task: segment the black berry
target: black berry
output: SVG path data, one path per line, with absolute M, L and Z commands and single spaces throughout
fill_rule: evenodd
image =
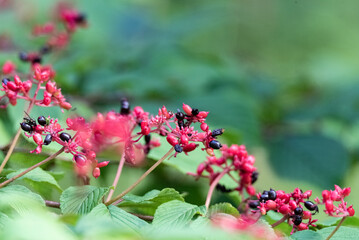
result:
M 182 112 L 178 111 L 176 114 L 177 121 L 178 120 L 183 120 L 185 116 Z
M 254 171 L 251 176 L 251 184 L 253 184 L 257 181 L 259 173 L 256 171 Z
M 298 207 L 294 209 L 295 216 L 296 215 L 297 215 L 301 216 L 303 212 L 303 209 L 300 207 Z
M 45 145 L 49 145 L 52 141 L 52 136 L 53 135 L 50 134 L 46 135 L 46 136 L 43 143 Z
M 149 134 L 147 135 L 145 135 L 144 140 L 145 138 L 145 143 L 148 144 L 149 144 L 151 139 L 151 135 Z
M 41 126 L 45 126 L 47 123 L 47 121 L 45 117 L 43 116 L 39 116 L 37 120 L 38 122 Z
M 7 84 L 10 80 L 9 78 L 8 78 L 3 78 L 2 80 L 2 84 L 3 82 L 6 86 Z
M 42 61 L 42 60 L 41 56 L 36 56 L 31 60 L 32 64 L 39 63 L 43 62 Z
M 228 193 L 233 191 L 233 189 L 229 189 L 225 187 L 225 186 L 221 184 L 217 184 L 216 187 L 216 189 L 224 193 Z
M 210 140 L 209 146 L 214 149 L 220 149 L 222 147 L 221 143 L 216 140 L 212 140 L 211 142 Z
M 191 112 L 193 116 L 195 116 L 199 114 L 199 110 L 194 108 L 194 110 L 193 108 Z
M 318 211 L 318 206 L 312 202 L 311 201 L 307 201 L 305 202 L 304 203 L 304 204 L 307 209 L 311 211 Z
M 182 120 L 178 120 L 178 125 L 181 130 L 184 126 L 184 121 Z
M 179 144 L 176 144 L 174 147 L 174 148 L 177 153 L 181 153 L 183 149 L 182 148 Z
M 259 205 L 260 207 L 260 202 L 258 201 L 253 201 L 249 202 L 248 206 L 253 209 L 257 209 L 258 207 Z
M 24 62 L 29 60 L 28 57 L 27 53 L 25 52 L 20 52 L 19 54 L 19 58 L 21 61 L 25 61 Z
M 269 200 L 269 198 L 268 193 L 263 193 L 260 197 L 260 201 L 263 202 L 261 201 L 265 201 Z
M 22 129 L 23 130 L 27 132 L 29 132 L 33 131 L 33 126 L 27 123 L 23 122 L 21 123 L 20 124 L 20 125 Z
M 276 193 L 276 191 L 272 189 L 269 191 L 268 192 L 268 198 L 271 200 L 275 200 L 277 196 Z
M 59 135 L 59 136 L 62 141 L 66 141 L 66 142 L 70 141 L 71 137 L 71 135 L 67 133 L 64 133 L 64 132 Z
M 44 46 L 40 48 L 39 52 L 41 53 L 39 54 L 46 54 L 50 52 L 51 51 L 51 47 L 48 45 L 44 45 Z
M 302 221 L 302 217 L 297 215 L 294 215 L 293 217 L 293 221 L 294 225 L 298 226 Z
M 219 128 L 221 129 L 216 129 L 212 131 L 212 137 L 215 137 L 223 134 L 224 130 L 223 128 Z
M 84 23 L 86 20 L 86 15 L 81 13 L 79 14 L 75 17 L 75 22 L 79 24 L 82 23 Z
M 126 115 L 130 113 L 130 104 L 128 100 L 126 99 L 122 99 L 121 102 L 121 108 L 120 113 Z

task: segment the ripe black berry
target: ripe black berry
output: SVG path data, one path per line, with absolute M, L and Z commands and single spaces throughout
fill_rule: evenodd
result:
M 8 78 L 3 78 L 2 80 L 2 84 L 3 82 L 6 86 L 7 84 L 10 80 L 9 78 Z
M 305 202 L 304 203 L 304 204 L 307 209 L 311 211 L 318 211 L 318 206 L 312 202 L 311 201 L 307 201 Z
M 185 116 L 182 112 L 178 111 L 176 114 L 177 121 L 178 120 L 183 120 Z
M 64 132 L 59 135 L 59 136 L 62 141 L 66 141 L 66 142 L 70 141 L 71 137 L 71 135 L 67 133 L 64 133 Z
M 302 221 L 302 217 L 297 215 L 294 215 L 293 217 L 293 221 L 294 225 L 298 226 Z
M 248 206 L 253 209 L 257 209 L 258 207 L 259 205 L 260 207 L 260 202 L 258 201 L 253 201 L 249 202 Z
M 212 137 L 215 137 L 223 134 L 224 130 L 223 128 L 219 128 L 221 129 L 216 129 L 212 131 Z
M 43 116 L 39 116 L 37 120 L 40 125 L 45 126 L 47 123 L 46 118 Z
M 147 135 L 145 135 L 144 140 L 145 138 L 145 143 L 148 144 L 149 144 L 151 139 L 151 135 L 149 134 Z
M 194 110 L 193 108 L 191 112 L 193 116 L 195 116 L 199 114 L 199 110 L 194 108 Z
M 297 209 L 296 207 L 294 211 L 295 215 L 297 215 L 301 216 L 303 212 L 303 209 L 301 207 L 297 207 Z
M 43 143 L 45 145 L 49 145 L 52 141 L 52 136 L 53 135 L 50 134 L 46 135 L 46 136 Z
M 39 52 L 41 53 L 39 54 L 46 54 L 50 52 L 51 50 L 51 46 L 47 45 L 44 45 L 44 46 L 40 48 Z
M 254 171 L 251 176 L 251 184 L 253 184 L 257 181 L 259 173 L 256 171 Z
M 178 124 L 180 129 L 182 129 L 184 126 L 184 121 L 182 120 L 178 120 Z
M 182 148 L 179 144 L 176 144 L 174 147 L 174 148 L 177 153 L 181 153 L 183 149 Z
M 29 60 L 28 57 L 27 53 L 25 52 L 20 52 L 19 54 L 19 58 L 20 60 L 25 62 Z
M 272 189 L 271 188 L 269 192 L 268 190 L 268 198 L 271 200 L 275 200 L 277 196 L 276 193 L 276 191 Z
M 121 102 L 121 108 L 120 113 L 126 115 L 130 113 L 130 104 L 128 100 L 126 99 L 122 99 Z
M 212 140 L 211 142 L 210 140 L 209 146 L 214 149 L 220 149 L 222 147 L 221 143 L 216 140 Z
M 225 187 L 225 186 L 221 184 L 217 184 L 216 187 L 216 189 L 224 193 L 228 193 L 233 191 L 233 189 L 229 189 Z
M 37 63 L 41 63 L 42 61 L 42 60 L 41 56 L 36 56 L 31 60 L 32 64 Z
M 29 132 L 33 131 L 33 126 L 27 123 L 23 122 L 21 123 L 20 124 L 20 125 L 22 129 L 23 130 L 27 132 Z
M 268 193 L 265 193 L 261 194 L 259 201 L 260 199 L 261 203 L 262 201 L 266 201 L 270 199 L 269 198 Z
M 86 20 L 86 15 L 81 13 L 79 13 L 75 18 L 75 22 L 79 24 L 82 23 L 84 23 Z

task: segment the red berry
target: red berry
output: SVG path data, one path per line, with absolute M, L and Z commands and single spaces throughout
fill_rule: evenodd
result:
M 354 216 L 355 212 L 355 211 L 351 205 L 347 210 L 349 214 L 349 216 Z
M 93 177 L 98 178 L 100 175 L 100 168 L 97 167 L 93 169 L 93 174 L 92 172 L 93 176 Z
M 190 116 L 192 115 L 192 108 L 190 106 L 183 103 L 183 106 L 182 106 L 185 113 Z
M 177 145 L 178 144 L 178 140 L 174 135 L 170 134 L 169 134 L 166 139 L 169 144 L 173 146 Z
M 39 133 L 35 133 L 33 136 L 33 138 L 34 142 L 38 145 L 42 144 L 42 138 L 40 134 Z
M 194 143 L 190 143 L 183 146 L 183 151 L 186 152 L 190 152 L 194 150 L 195 150 L 198 145 Z
M 75 161 L 77 165 L 81 167 L 86 165 L 86 157 L 82 155 L 75 155 L 74 157 L 74 161 Z

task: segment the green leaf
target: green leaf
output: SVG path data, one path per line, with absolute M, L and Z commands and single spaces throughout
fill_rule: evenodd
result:
M 305 240 L 309 239 L 314 240 L 324 240 L 324 238 L 317 232 L 309 230 L 305 230 L 303 231 L 299 231 L 291 235 L 290 239 L 297 240 Z
M 1 212 L 0 213 L 0 229 L 2 229 L 7 222 L 12 220 L 5 214 Z
M 87 185 L 87 186 L 70 187 L 63 192 L 60 198 L 60 201 L 62 213 L 66 214 L 70 213 L 77 214 L 84 214 L 88 213 L 96 206 L 100 203 L 104 195 L 108 192 L 109 188 L 105 187 L 100 188 L 100 187 L 91 186 Z
M 176 200 L 174 200 L 163 204 L 158 207 L 156 211 L 154 216 L 153 225 L 162 229 L 180 227 L 187 225 L 192 219 L 196 214 L 204 215 L 206 210 L 204 206 L 198 207 L 198 206 L 183 202 Z
M 359 233 L 359 229 L 357 228 L 353 228 L 349 227 L 341 226 L 338 230 L 331 238 L 331 240 L 346 240 L 358 239 Z M 331 227 L 330 227 L 319 230 L 318 232 L 323 238 L 327 238 L 335 228 L 335 226 Z
M 45 183 L 53 186 L 61 192 L 62 190 L 53 176 L 47 172 L 40 168 L 35 168 L 35 169 L 27 173 L 23 176 L 17 179 L 18 180 L 24 179 L 32 183 L 32 185 L 36 185 L 36 183 Z M 27 169 L 20 169 L 15 172 L 13 172 L 7 175 L 7 177 L 8 179 L 17 175 Z
M 156 210 L 161 204 L 174 200 L 184 201 L 184 200 L 180 193 L 174 189 L 170 188 L 165 188 L 160 191 L 158 190 L 153 190 L 149 192 L 142 196 L 138 196 L 130 194 L 128 194 L 123 197 L 124 201 L 119 204 L 119 207 L 123 207 L 130 210 L 131 212 L 140 213 L 153 216 Z
M 232 215 L 238 217 L 239 215 L 239 214 L 238 210 L 229 203 L 225 202 L 227 203 L 219 203 L 211 206 L 209 209 L 207 214 L 209 217 L 217 213 L 224 213 Z
M 327 188 L 332 186 L 338 182 L 340 182 L 349 166 L 349 156 L 347 151 L 340 142 L 320 135 L 305 135 L 300 136 L 287 136 L 272 142 L 270 150 L 270 160 L 273 165 L 273 167 L 279 175 L 291 179 L 304 180 L 313 183 L 315 183 L 322 187 Z
M 35 208 L 41 206 L 45 206 L 45 203 L 41 196 L 31 191 L 27 188 L 23 186 L 19 185 L 11 185 L 0 189 L 0 208 L 5 210 L 10 209 L 14 210 L 21 215 L 29 211 L 31 211 Z
M 144 227 L 148 226 L 149 224 L 145 221 L 113 205 L 107 206 L 103 204 L 99 204 L 90 212 L 88 216 L 91 217 L 101 217 L 110 218 L 118 227 L 131 229 L 137 232 Z

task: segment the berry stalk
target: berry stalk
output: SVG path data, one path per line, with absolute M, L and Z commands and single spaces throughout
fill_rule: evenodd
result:
M 110 205 L 120 199 L 128 193 L 133 189 L 149 174 L 160 164 L 166 159 L 169 157 L 172 152 L 173 152 L 174 148 L 171 148 L 166 154 L 153 165 L 134 183 L 124 191 L 113 199 L 109 201 L 106 201 L 105 204 L 106 206 Z
M 342 224 L 346 218 L 347 217 L 343 217 L 339 223 L 329 236 L 325 239 L 328 240 L 335 234 Z
M 121 175 L 122 171 L 125 161 L 125 152 L 123 152 L 123 153 L 120 160 L 117 172 L 112 185 L 112 187 L 114 188 L 110 189 L 109 194 L 106 200 L 106 202 L 110 201 L 117 186 L 119 179 Z
M 226 169 L 224 170 L 219 174 L 211 184 L 207 195 L 205 205 L 207 210 L 208 210 L 213 193 L 214 190 L 217 185 L 224 175 L 227 174 L 228 170 L 229 169 Z
M 7 185 L 12 182 L 21 177 L 27 173 L 44 164 L 52 160 L 62 153 L 63 152 L 65 148 L 63 146 L 61 149 L 44 160 L 30 167 L 24 171 L 17 175 L 7 180 L 0 184 L 0 188 L 1 188 Z

